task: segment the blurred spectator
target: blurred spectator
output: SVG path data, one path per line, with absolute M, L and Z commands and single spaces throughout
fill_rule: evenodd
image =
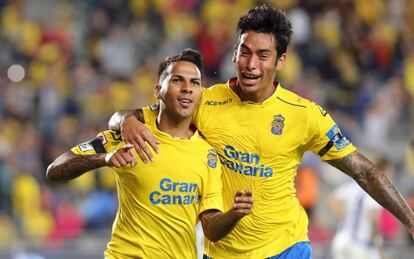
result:
M 134 59 L 134 51 L 131 39 L 125 30 L 115 24 L 114 26 L 110 27 L 108 34 L 101 42 L 100 46 L 100 59 L 106 72 L 114 76 L 115 78 L 118 77 L 126 78 L 130 76 L 135 66 Z
M 315 166 L 305 165 L 301 165 L 298 169 L 297 175 L 295 181 L 297 192 L 297 196 L 301 204 L 305 210 L 308 215 L 310 223 L 313 219 L 314 208 L 317 203 L 319 199 L 320 181 L 319 176 L 316 170 Z
M 54 245 L 59 245 L 59 242 L 66 239 L 73 239 L 77 238 L 82 234 L 83 228 L 83 223 L 84 225 L 83 219 L 73 204 L 67 201 L 63 201 L 57 205 L 55 216 L 54 228 L 51 231 L 48 238 L 51 243 L 49 243 L 49 246 Z
M 330 205 L 334 215 L 339 221 L 339 226 L 332 242 L 332 257 L 336 259 L 362 258 L 373 259 L 380 259 L 380 254 L 377 240 L 379 229 L 379 219 L 380 205 L 375 202 L 356 182 L 350 180 L 337 187 L 331 196 Z

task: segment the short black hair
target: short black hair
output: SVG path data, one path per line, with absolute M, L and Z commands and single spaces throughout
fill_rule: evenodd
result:
M 187 61 L 192 63 L 197 66 L 197 67 L 202 75 L 204 67 L 203 64 L 203 59 L 202 55 L 199 51 L 189 48 L 187 48 L 183 50 L 182 49 L 181 53 L 170 57 L 168 57 L 163 61 L 160 63 L 158 73 L 158 80 L 159 80 L 162 74 L 168 66 L 172 63 L 179 61 Z
M 284 11 L 276 7 L 267 4 L 263 4 L 250 9 L 248 13 L 240 17 L 237 27 L 237 44 L 239 44 L 242 34 L 249 30 L 261 33 L 271 33 L 274 37 L 276 45 L 277 57 L 279 57 L 287 51 L 287 47 L 290 41 L 292 33 L 292 25 Z

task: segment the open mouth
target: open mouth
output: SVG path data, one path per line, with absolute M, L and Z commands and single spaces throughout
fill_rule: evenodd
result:
M 259 78 L 260 76 L 261 75 L 257 75 L 246 73 L 247 72 L 242 72 L 243 77 L 247 79 L 251 79 L 254 80 Z
M 178 98 L 178 101 L 182 107 L 187 108 L 191 106 L 193 102 L 191 99 L 185 98 Z
M 249 85 L 253 85 L 257 83 L 257 82 L 260 77 L 260 75 L 256 75 L 247 73 L 246 72 L 242 72 L 241 74 L 242 76 L 242 80 L 244 84 Z

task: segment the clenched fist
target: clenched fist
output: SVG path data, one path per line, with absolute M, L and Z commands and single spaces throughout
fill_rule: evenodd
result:
M 235 195 L 233 207 L 232 209 L 234 213 L 241 217 L 248 215 L 251 213 L 253 205 L 253 194 L 251 190 L 247 190 L 243 192 L 238 191 Z

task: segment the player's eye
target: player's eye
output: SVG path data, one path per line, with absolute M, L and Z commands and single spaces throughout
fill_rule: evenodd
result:
M 240 53 L 242 56 L 248 56 L 249 54 L 249 52 L 245 50 L 241 50 Z
M 181 82 L 180 78 L 176 77 L 174 77 L 173 79 L 172 77 L 172 81 L 173 83 L 177 83 Z
M 193 79 L 192 84 L 196 86 L 200 86 L 201 85 L 200 81 L 196 80 L 194 80 Z

